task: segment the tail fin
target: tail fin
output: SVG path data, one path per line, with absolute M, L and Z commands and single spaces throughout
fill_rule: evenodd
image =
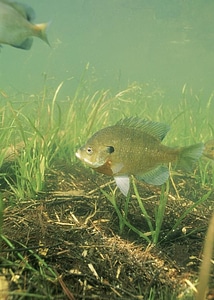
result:
M 182 148 L 178 159 L 177 166 L 178 168 L 185 169 L 188 171 L 190 171 L 191 170 L 194 163 L 202 156 L 204 149 L 204 144 L 202 143 L 198 144 L 197 144 Z
M 48 40 L 46 31 L 48 26 L 49 26 L 50 23 L 40 23 L 42 24 L 38 24 L 34 25 L 35 27 L 34 26 L 36 34 L 34 34 L 45 42 L 50 46 L 50 44 Z

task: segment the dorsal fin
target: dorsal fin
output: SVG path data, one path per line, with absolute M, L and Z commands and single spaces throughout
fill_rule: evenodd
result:
M 123 119 L 122 119 L 117 122 L 116 125 L 124 126 L 138 129 L 145 133 L 149 134 L 162 141 L 163 139 L 166 135 L 170 128 L 169 125 L 152 121 L 145 119 L 141 119 L 137 117 L 128 117 Z

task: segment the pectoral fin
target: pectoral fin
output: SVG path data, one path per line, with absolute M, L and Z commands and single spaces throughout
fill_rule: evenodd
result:
M 27 50 L 29 50 L 31 47 L 33 42 L 33 38 L 29 38 L 25 39 L 22 43 L 18 44 L 11 44 L 11 46 L 22 49 Z
M 127 175 L 124 175 L 120 176 L 115 176 L 114 178 L 117 185 L 117 186 L 120 190 L 123 195 L 127 196 L 129 191 L 130 185 L 130 179 Z
M 169 170 L 167 166 L 158 166 L 157 168 L 150 171 L 144 174 L 136 176 L 140 180 L 144 180 L 146 183 L 154 185 L 161 185 L 166 182 L 169 177 Z

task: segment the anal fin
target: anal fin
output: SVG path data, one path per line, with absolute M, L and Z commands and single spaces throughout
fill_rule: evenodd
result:
M 169 170 L 167 166 L 162 165 L 148 172 L 141 175 L 139 175 L 136 177 L 140 180 L 144 180 L 146 183 L 154 185 L 161 185 L 166 182 L 169 177 Z

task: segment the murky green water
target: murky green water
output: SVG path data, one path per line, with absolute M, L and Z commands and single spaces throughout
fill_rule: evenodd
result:
M 44 82 L 44 73 L 47 77 L 46 86 L 56 88 L 61 81 L 65 81 L 60 97 L 72 96 L 87 63 L 90 67 L 88 76 L 92 90 L 101 89 L 122 90 L 135 81 L 159 86 L 166 93 L 166 97 L 175 101 L 179 98 L 184 84 L 193 89 L 193 93 L 201 93 L 207 99 L 214 87 L 213 73 L 214 67 L 214 20 L 213 16 L 214 4 L 212 0 L 177 1 L 169 0 L 153 0 L 149 1 L 139 0 L 49 0 L 38 1 L 32 0 L 20 1 L 29 4 L 36 10 L 36 23 L 51 21 L 48 32 L 51 48 L 38 39 L 34 39 L 34 43 L 31 51 L 25 51 L 3 45 L 0 55 L 0 90 L 6 91 L 9 95 L 23 93 L 33 94 L 41 92 Z

